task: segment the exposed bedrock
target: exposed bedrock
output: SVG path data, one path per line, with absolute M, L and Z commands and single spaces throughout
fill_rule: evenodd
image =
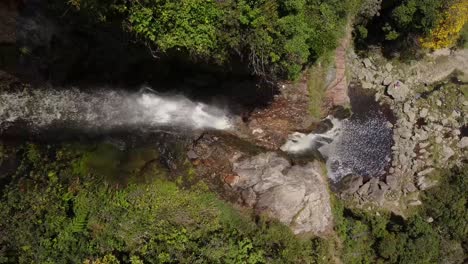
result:
M 298 234 L 309 233 L 316 235 L 326 235 L 332 232 L 333 222 L 329 194 L 327 188 L 326 176 L 322 175 L 322 170 L 320 164 L 316 162 L 310 162 L 304 165 L 294 165 L 286 158 L 275 152 L 267 152 L 263 149 L 235 137 L 224 134 L 204 134 L 195 144 L 188 154 L 198 174 L 205 178 L 210 179 L 212 183 L 218 183 L 218 187 L 225 197 L 242 205 L 252 208 L 258 213 L 265 213 L 290 226 L 294 233 Z
M 233 163 L 233 171 L 239 176 L 239 180 L 234 184 L 234 187 L 242 190 L 242 199 L 248 204 L 252 206 L 258 211 L 266 212 L 273 217 L 290 226 L 295 234 L 311 232 L 315 234 L 324 234 L 330 232 L 332 225 L 332 219 L 329 195 L 327 191 L 326 182 L 322 175 L 319 174 L 320 168 L 319 163 L 308 163 L 303 166 L 293 165 L 286 159 L 273 152 L 268 152 Z

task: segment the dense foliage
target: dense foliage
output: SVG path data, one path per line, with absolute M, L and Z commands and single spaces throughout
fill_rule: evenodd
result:
M 423 47 L 431 49 L 438 49 L 448 47 L 452 47 L 456 44 L 462 30 L 464 26 L 468 21 L 468 1 L 464 0 L 457 0 L 452 3 L 445 11 L 440 17 L 435 28 L 433 28 L 427 37 L 421 39 L 422 45 Z
M 444 173 L 440 176 L 443 180 L 439 187 L 426 192 L 424 199 L 425 207 L 425 214 L 433 218 L 443 236 L 451 240 L 461 241 L 464 246 L 466 251 L 468 252 L 468 172 L 468 166 L 460 168 L 456 168 L 450 173 Z
M 460 36 L 460 32 L 467 21 L 466 11 L 467 0 L 396 0 L 392 1 L 366 0 L 363 5 L 362 11 L 357 19 L 356 34 L 358 43 L 362 45 L 369 42 L 379 42 L 384 44 L 394 50 L 401 51 L 408 50 L 408 54 L 419 48 L 436 49 L 454 46 Z M 380 10 L 375 8 L 380 5 Z
M 402 219 L 385 213 L 379 214 L 372 214 L 357 210 L 352 210 L 347 209 L 343 211 L 344 216 L 340 219 L 338 227 L 339 233 L 344 244 L 342 256 L 346 263 L 406 263 L 410 264 L 419 263 L 436 263 L 440 254 L 439 245 L 439 237 L 431 225 L 418 216 L 413 217 L 406 221 Z
M 216 1 L 212 0 L 185 0 L 181 1 L 167 0 L 124 1 L 114 0 L 100 1 L 92 0 L 73 0 L 68 3 L 79 14 L 97 23 L 120 23 L 122 27 L 150 48 L 156 57 L 166 54 L 178 53 L 187 54 L 195 59 L 220 63 L 227 63 L 234 58 L 240 59 L 247 63 L 255 74 L 262 76 L 296 78 L 303 67 L 325 53 L 335 48 L 338 38 L 342 32 L 349 13 L 357 8 L 359 0 L 348 1 L 292 0 L 263 0 L 259 1 L 241 0 Z M 59 6 L 58 10 L 69 10 L 70 6 Z
M 468 212 L 467 207 L 468 195 L 466 191 L 468 187 L 468 169 L 464 168 L 456 168 L 452 171 L 441 175 L 442 182 L 440 186 L 430 190 L 425 194 L 423 210 L 406 220 L 396 216 L 383 212 L 372 213 L 344 208 L 338 204 L 336 208 L 337 231 L 343 242 L 342 259 L 347 263 L 406 263 L 410 264 L 419 263 L 462 263 L 468 254 Z
M 193 181 L 192 171 L 188 169 L 185 178 L 175 181 L 183 183 L 193 182 L 192 187 L 172 182 L 167 172 L 158 162 L 159 154 L 149 147 L 121 150 L 112 145 L 102 144 L 87 146 L 73 144 L 56 147 L 27 144 L 20 148 L 6 148 L 0 144 L 0 166 L 16 154 L 20 159 L 15 172 L 7 185 L 1 189 L 0 214 L 0 263 L 286 263 L 329 263 L 337 256 L 345 263 L 462 263 L 468 251 L 468 220 L 467 199 L 468 177 L 466 168 L 457 168 L 440 176 L 441 184 L 424 195 L 424 208 L 408 220 L 385 212 L 371 212 L 347 208 L 337 201 L 334 206 L 336 229 L 339 240 L 301 239 L 294 236 L 287 227 L 261 216 L 256 221 L 232 208 L 229 204 L 222 202 L 201 182 Z
M 57 149 L 28 144 L 20 150 L 22 160 L 11 183 L 1 191 L 0 207 L 0 263 L 196 263 L 311 263 L 319 259 L 320 242 L 316 240 L 298 240 L 287 227 L 261 218 L 255 223 L 248 217 L 238 213 L 226 203 L 220 201 L 202 184 L 197 184 L 190 189 L 183 189 L 166 179 L 167 173 L 156 161 L 159 154 L 149 149 L 122 151 L 107 143 L 92 147 L 73 145 L 64 146 Z

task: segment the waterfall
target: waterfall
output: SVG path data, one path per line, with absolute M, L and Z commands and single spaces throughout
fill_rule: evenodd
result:
M 191 129 L 204 129 L 225 130 L 231 128 L 231 121 L 227 112 L 221 109 L 198 102 L 194 102 L 183 96 L 179 95 L 171 96 L 159 95 L 145 89 L 138 93 L 130 93 L 122 91 L 99 89 L 89 92 L 84 92 L 74 88 L 61 90 L 51 89 L 35 89 L 12 92 L 0 92 L 0 130 L 16 122 L 24 122 L 29 126 L 35 128 L 45 128 L 52 125 L 68 125 L 86 130 L 109 129 L 132 127 L 146 127 L 150 128 L 161 127 L 177 127 Z
M 393 132 L 384 116 L 380 113 L 370 112 L 366 116 L 352 117 L 348 119 L 338 120 L 332 117 L 327 117 L 334 126 L 328 131 L 321 134 L 312 133 L 307 135 L 299 133 L 292 134 L 288 140 L 281 148 L 283 151 L 297 155 L 301 155 L 310 152 L 318 151 L 326 161 L 329 177 L 332 181 L 337 182 L 347 175 L 353 174 L 368 177 L 379 177 L 385 174 L 385 170 L 390 163 L 391 159 L 391 148 L 393 144 L 392 136 Z
M 324 133 L 311 133 L 306 135 L 302 133 L 296 132 L 290 135 L 287 142 L 281 147 L 281 150 L 292 154 L 299 155 L 305 154 L 312 151 L 318 150 L 322 156 L 328 156 L 327 146 L 341 133 L 342 125 L 341 121 L 331 116 L 329 116 L 325 119 L 330 121 L 332 125 L 332 128 Z

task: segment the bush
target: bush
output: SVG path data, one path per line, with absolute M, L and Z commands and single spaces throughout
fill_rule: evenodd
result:
M 321 244 L 315 241 L 297 239 L 287 227 L 263 217 L 254 222 L 250 217 L 238 213 L 229 204 L 222 202 L 201 182 L 190 189 L 182 189 L 174 183 L 163 179 L 166 172 L 160 167 L 151 171 L 151 178 L 144 182 L 130 180 L 125 184 L 109 182 L 101 176 L 101 165 L 109 165 L 115 173 L 129 173 L 129 164 L 140 169 L 147 163 L 138 161 L 148 155 L 155 155 L 148 150 L 118 151 L 106 144 L 89 147 L 70 145 L 47 154 L 56 158 L 46 163 L 41 161 L 48 159 L 44 152 L 35 152 L 34 159 L 25 158 L 16 174 L 25 176 L 18 178 L 6 187 L 0 202 L 0 263 L 268 263 L 311 263 L 323 257 L 323 249 L 315 250 Z M 91 168 L 86 173 L 74 170 L 71 164 L 88 164 L 82 168 Z M 92 161 L 96 158 L 105 159 L 105 162 Z M 25 149 L 35 149 L 28 145 Z
M 345 232 L 340 232 L 343 243 L 342 258 L 347 263 L 422 263 L 436 263 L 440 255 L 439 247 L 440 239 L 437 233 L 431 225 L 418 216 L 413 217 L 405 221 L 397 217 L 384 213 L 380 215 L 358 210 L 353 210 L 345 209 L 345 216 L 337 226 Z
M 468 1 L 460 0 L 455 0 L 457 1 L 452 1 L 451 5 L 449 5 L 445 11 L 438 19 L 436 26 L 428 33 L 426 37 L 420 39 L 421 43 L 424 48 L 433 49 L 450 48 L 456 45 L 457 41 L 460 37 L 460 33 L 465 25 L 468 21 Z
M 447 238 L 460 241 L 466 244 L 468 243 L 468 211 L 467 207 L 468 203 L 468 194 L 466 190 L 468 189 L 468 166 L 463 166 L 465 167 L 456 168 L 441 175 L 442 181 L 440 185 L 436 188 L 428 190 L 424 195 L 425 213 L 428 217 L 432 217 L 440 229 Z
M 465 9 L 466 1 L 452 0 L 448 1 L 442 0 L 396 0 L 382 3 L 380 12 L 377 11 L 378 1 L 365 1 L 361 12 L 356 21 L 357 22 L 356 41 L 362 46 L 369 44 L 382 44 L 390 51 L 397 51 L 409 56 L 422 47 L 427 48 L 435 49 L 453 45 L 458 37 L 462 26 L 466 21 Z
M 158 1 L 151 0 L 122 2 L 114 0 L 101 1 L 91 0 L 75 0 L 69 2 L 68 6 L 58 2 L 53 5 L 59 15 L 72 7 L 87 23 L 119 23 L 142 43 L 146 44 L 155 57 L 176 54 L 187 54 L 195 60 L 201 60 L 223 64 L 240 59 L 247 63 L 254 74 L 265 77 L 296 78 L 304 67 L 326 52 L 335 48 L 339 37 L 350 11 L 354 10 L 358 0 L 349 1 L 287 0 L 289 1 L 269 0 L 254 1 L 246 0 L 233 1 L 195 0 L 174 1 L 170 0 Z

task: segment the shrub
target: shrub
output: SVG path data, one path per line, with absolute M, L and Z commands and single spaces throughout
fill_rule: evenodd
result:
M 318 242 L 297 239 L 287 227 L 275 221 L 262 217 L 256 223 L 248 216 L 239 213 L 227 203 L 220 201 L 202 182 L 189 189 L 181 189 L 174 183 L 163 179 L 164 169 L 154 170 L 146 182 L 129 181 L 126 185 L 112 183 L 104 179 L 97 168 L 104 163 L 112 167 L 118 163 L 116 171 L 127 173 L 126 155 L 148 156 L 143 150 L 121 151 L 119 155 L 114 155 L 115 151 L 110 145 L 100 145 L 92 147 L 67 146 L 55 152 L 56 159 L 30 166 L 34 161 L 25 156 L 24 165 L 18 168 L 17 175 L 32 175 L 28 177 L 21 177 L 7 186 L 0 201 L 0 263 L 182 263 L 311 263 L 324 255 L 314 249 Z M 91 172 L 76 174 L 69 164 L 84 161 L 85 164 L 92 164 Z M 91 163 L 91 157 L 103 159 L 102 155 L 108 155 L 105 162 Z M 38 161 L 46 158 L 42 152 L 38 152 Z M 138 162 L 130 162 L 135 166 L 145 166 Z
M 369 44 L 383 44 L 385 51 L 398 52 L 402 52 L 409 57 L 414 56 L 421 47 L 428 48 L 438 48 L 453 45 L 455 42 L 466 18 L 464 7 L 467 1 L 459 0 L 401 0 L 382 2 L 380 11 L 377 11 L 378 1 L 369 1 L 364 2 L 361 12 L 356 21 L 357 22 L 356 41 L 362 46 Z M 367 34 L 363 34 L 366 32 L 363 27 L 367 29 Z
M 234 56 L 246 62 L 254 74 L 269 78 L 296 78 L 304 67 L 326 52 L 335 48 L 339 37 L 347 20 L 347 14 L 354 10 L 358 0 L 346 1 L 290 0 L 286 1 L 272 0 L 253 1 L 249 0 L 227 1 L 201 0 L 189 0 L 177 1 L 169 0 L 157 1 L 151 0 L 122 2 L 114 0 L 99 1 L 93 0 L 74 0 L 65 5 L 59 2 L 52 6 L 57 7 L 59 15 L 70 8 L 90 23 L 120 23 L 124 29 L 133 35 L 150 49 L 155 57 L 177 54 L 188 55 L 194 59 L 223 64 L 229 63 Z
M 468 166 L 457 168 L 455 168 L 451 171 L 445 173 L 441 176 L 442 180 L 441 184 L 436 188 L 428 190 L 424 196 L 425 212 L 428 217 L 432 217 L 445 236 L 451 239 L 462 241 L 467 244 L 468 240 L 468 212 L 467 208 L 468 200 L 468 194 L 466 191 L 468 188 Z
M 462 0 L 453 1 L 450 6 L 446 9 L 438 20 L 437 25 L 429 33 L 426 37 L 421 38 L 421 44 L 424 48 L 431 49 L 439 49 L 449 47 L 453 47 L 456 43 L 464 26 L 468 21 L 468 1 Z

